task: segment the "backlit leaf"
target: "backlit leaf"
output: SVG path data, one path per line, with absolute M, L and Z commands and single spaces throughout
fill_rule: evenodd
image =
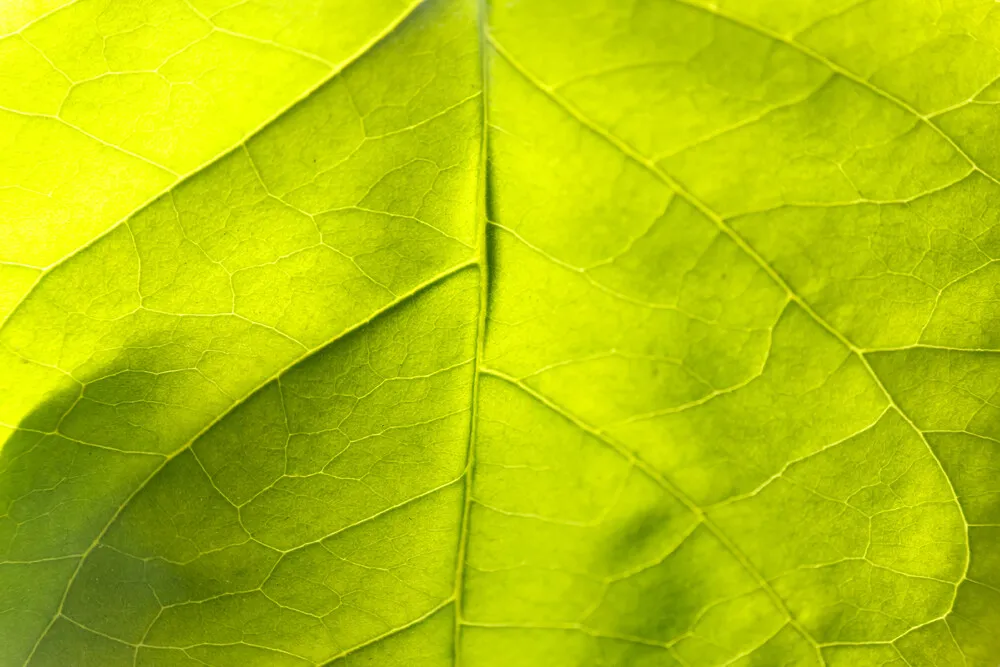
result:
M 0 6 L 0 666 L 79 667 L 303 666 L 928 666 L 995 667 L 1000 661 L 1000 159 L 995 139 L 1000 128 L 1000 6 L 989 0 L 626 0 L 68 0 L 15 0 Z

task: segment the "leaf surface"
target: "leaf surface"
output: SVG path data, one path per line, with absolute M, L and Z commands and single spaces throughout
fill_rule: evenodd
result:
M 1000 327 L 995 260 L 1000 254 L 994 79 L 1000 74 L 1000 12 L 994 2 L 587 1 L 533 0 L 520 2 L 303 0 L 118 2 L 81 0 L 0 9 L 0 240 L 0 665 L 143 667 L 258 665 L 829 665 L 994 666 L 1000 658 Z

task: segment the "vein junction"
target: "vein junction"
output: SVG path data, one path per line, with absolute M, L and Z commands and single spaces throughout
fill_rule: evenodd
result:
M 928 646 L 969 665 L 995 649 L 979 629 L 1000 590 L 985 550 L 1000 523 L 995 506 L 997 371 L 992 317 L 967 315 L 987 299 L 995 257 L 989 196 L 997 184 L 952 122 L 962 104 L 930 111 L 781 32 L 687 3 L 667 2 L 622 47 L 598 20 L 574 18 L 547 31 L 557 54 L 546 59 L 526 28 L 551 20 L 535 6 L 474 7 L 442 0 L 419 7 L 353 63 L 263 128 L 44 275 L 0 330 L 3 402 L 4 575 L 42 592 L 16 596 L 14 664 L 45 664 L 56 656 L 98 655 L 105 665 L 214 664 L 240 656 L 266 664 L 321 665 L 374 655 L 381 664 L 541 664 L 558 654 L 575 664 L 740 664 L 744 660 L 830 665 L 869 659 L 912 664 Z M 720 61 L 752 68 L 720 83 Z M 598 64 L 567 45 L 597 44 Z M 704 107 L 695 115 L 669 105 L 693 98 Z M 677 25 L 687 26 L 668 40 L 642 38 Z M 296 53 L 304 50 L 259 36 L 254 42 Z M 634 21 L 626 6 L 604 14 Z

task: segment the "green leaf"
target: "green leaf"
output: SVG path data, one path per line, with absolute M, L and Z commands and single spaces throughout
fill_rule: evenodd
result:
M 0 9 L 0 457 L 0 666 L 142 667 L 353 666 L 996 666 L 1000 655 L 1000 164 L 994 138 L 1000 129 L 1000 6 L 990 0 L 826 2 L 818 0 L 423 0 L 16 0 Z

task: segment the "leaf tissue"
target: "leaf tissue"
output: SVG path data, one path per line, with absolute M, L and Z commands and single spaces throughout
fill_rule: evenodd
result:
M 1000 4 L 975 0 L 6 0 L 0 17 L 0 667 L 717 667 L 996 667 L 1000 660 Z

